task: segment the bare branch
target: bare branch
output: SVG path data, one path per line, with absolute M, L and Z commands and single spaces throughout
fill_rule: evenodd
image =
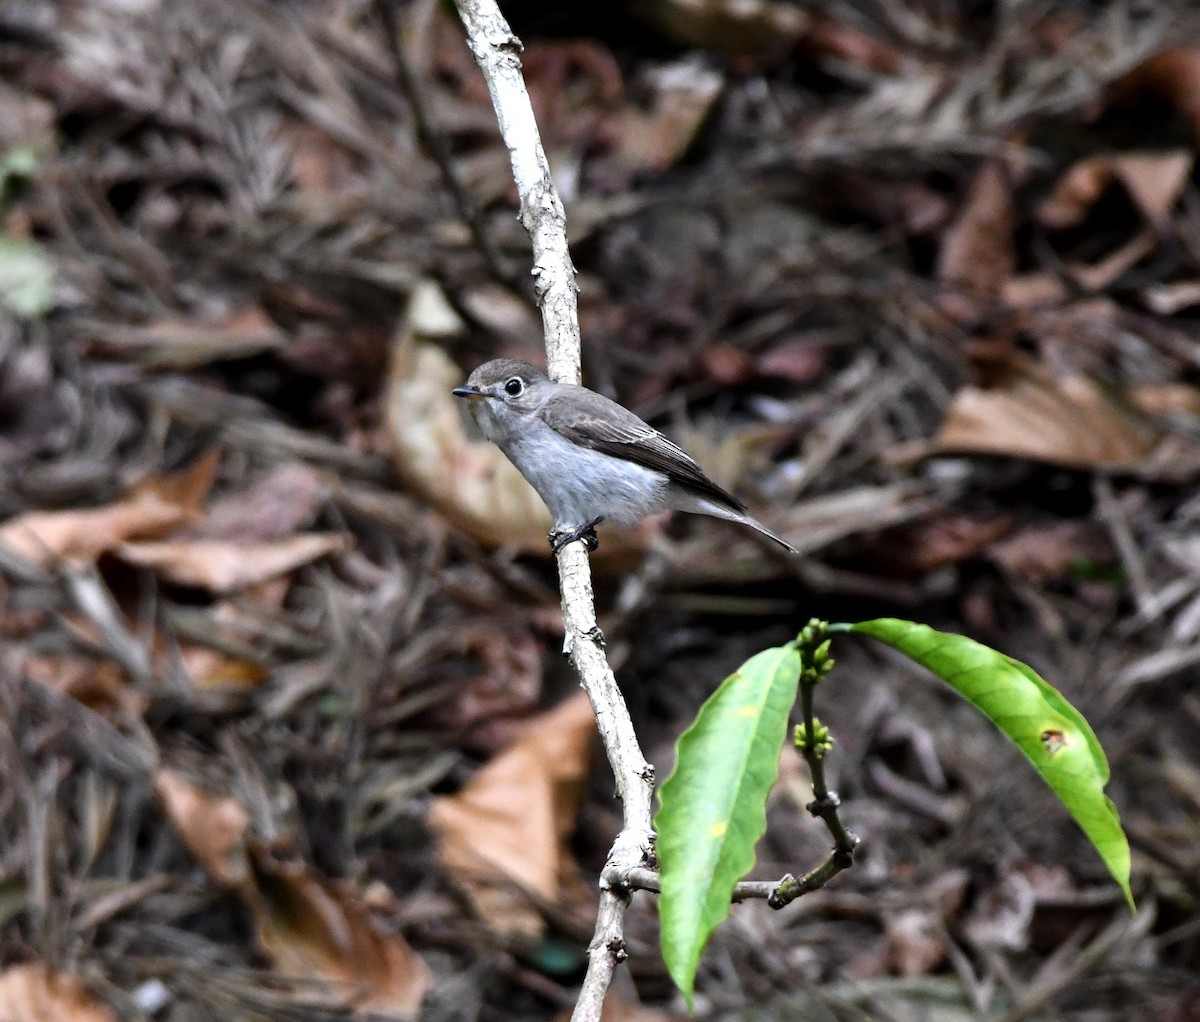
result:
M 590 567 L 583 543 L 570 543 L 557 553 L 565 631 L 564 653 L 568 655 L 590 699 L 623 805 L 623 827 L 613 846 L 601 878 L 601 892 L 595 932 L 589 950 L 589 966 L 572 1022 L 598 1022 L 615 967 L 624 959 L 623 917 L 629 894 L 628 873 L 653 862 L 652 804 L 653 772 L 640 749 L 629 715 L 605 654 L 603 637 L 596 623 Z M 509 151 L 521 207 L 520 219 L 533 240 L 535 291 L 543 316 L 549 376 L 560 382 L 580 383 L 580 346 L 575 277 L 566 238 L 564 209 L 554 186 L 522 75 L 519 57 L 522 48 L 493 0 L 456 0 L 470 46 L 487 82 L 504 141 Z

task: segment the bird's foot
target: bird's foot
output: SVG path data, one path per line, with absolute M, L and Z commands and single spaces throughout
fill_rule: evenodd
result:
M 573 529 L 563 530 L 553 530 L 547 535 L 553 551 L 556 555 L 564 547 L 573 542 L 580 540 L 584 542 L 587 552 L 591 553 L 598 548 L 599 541 L 594 528 L 604 521 L 604 516 L 598 516 L 590 521 Z

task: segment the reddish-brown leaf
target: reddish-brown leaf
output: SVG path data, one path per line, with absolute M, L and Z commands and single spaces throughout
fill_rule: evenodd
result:
M 281 975 L 325 981 L 334 1002 L 353 1008 L 356 1014 L 387 1013 L 416 1014 L 434 978 L 428 965 L 399 934 L 386 930 L 347 884 L 323 876 L 302 863 L 280 863 L 258 847 L 251 846 L 252 884 L 245 888 L 245 900 L 253 916 L 259 941 Z
M 160 769 L 153 778 L 154 790 L 166 814 L 188 848 L 213 879 L 222 887 L 233 889 L 243 884 L 249 876 L 245 842 L 250 816 L 244 806 L 233 798 L 213 794 L 197 787 L 172 770 Z
M 273 541 L 240 543 L 208 539 L 179 539 L 154 542 L 122 543 L 115 552 L 126 562 L 151 569 L 164 578 L 177 584 L 205 589 L 222 594 L 231 593 L 288 573 L 298 567 L 328 555 L 346 550 L 351 542 L 350 536 L 338 533 L 310 533 Z
M 156 538 L 197 517 L 215 476 L 219 454 L 214 451 L 201 458 L 188 469 L 178 474 L 148 480 L 136 486 L 117 502 L 106 506 L 81 510 L 29 512 L 16 517 L 0 528 L 0 543 L 35 564 L 47 566 L 60 559 L 81 563 L 89 562 L 127 540 Z
M 1193 163 L 1193 155 L 1184 149 L 1159 152 L 1100 153 L 1080 160 L 1065 172 L 1037 210 L 1038 219 L 1049 228 L 1058 229 L 1073 227 L 1083 222 L 1099 199 L 1114 182 L 1120 183 L 1150 225 L 1157 228 L 1164 224 L 1187 183 Z
M 1144 469 L 1160 438 L 1160 433 L 1109 396 L 1097 383 L 1081 376 L 1058 377 L 1044 367 L 1029 360 L 1015 361 L 990 387 L 966 386 L 954 396 L 932 447 L 933 453 L 964 452 L 1023 457 L 1077 468 Z
M 481 769 L 458 794 L 436 798 L 428 822 L 440 839 L 439 855 L 444 868 L 456 879 L 487 923 L 498 932 L 534 938 L 540 935 L 544 925 L 529 896 L 548 903 L 559 901 L 569 880 L 579 874 L 565 842 L 573 829 L 582 788 L 590 766 L 595 724 L 589 700 L 581 693 L 531 722 L 523 736 Z
M 983 296 L 996 296 L 1015 269 L 1016 257 L 1013 239 L 1014 217 L 1011 179 L 1003 162 L 993 161 L 982 166 L 971 183 L 962 212 L 943 238 L 938 260 L 937 277 L 943 282 Z

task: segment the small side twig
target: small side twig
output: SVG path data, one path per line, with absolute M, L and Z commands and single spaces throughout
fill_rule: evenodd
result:
M 834 876 L 853 865 L 853 856 L 860 839 L 845 827 L 838 813 L 840 800 L 836 792 L 829 789 L 824 773 L 824 758 L 834 743 L 829 732 L 813 714 L 814 689 L 833 666 L 825 622 L 812 621 L 802 631 L 796 642 L 801 657 L 800 689 L 802 722 L 795 730 L 794 743 L 805 759 L 811 774 L 814 798 L 806 807 L 810 814 L 822 820 L 834 840 L 834 848 L 826 862 L 800 877 L 785 877 L 768 900 L 772 907 L 779 909 L 804 894 L 822 887 Z
M 781 909 L 803 895 L 821 888 L 839 873 L 853 865 L 853 856 L 860 839 L 846 828 L 839 815 L 840 800 L 836 792 L 829 789 L 824 772 L 824 757 L 834 744 L 829 732 L 813 714 L 813 696 L 816 686 L 835 663 L 829 654 L 826 622 L 813 620 L 802 630 L 795 643 L 801 659 L 801 668 L 799 681 L 802 721 L 795 729 L 794 743 L 805 759 L 812 777 L 814 798 L 806 807 L 812 815 L 822 820 L 834 840 L 834 847 L 828 859 L 812 870 L 798 877 L 789 873 L 777 881 L 742 881 L 736 885 L 731 896 L 733 902 L 757 899 L 765 899 L 771 908 Z M 624 875 L 624 882 L 629 890 L 661 891 L 659 874 L 653 869 L 635 868 Z

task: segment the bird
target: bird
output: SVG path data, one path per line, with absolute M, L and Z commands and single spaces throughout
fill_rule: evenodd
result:
M 749 514 L 746 505 L 710 479 L 695 460 L 664 435 L 618 403 L 583 386 L 552 381 L 541 369 L 526 361 L 504 358 L 482 363 L 452 394 L 467 401 L 484 436 L 497 445 L 544 501 L 552 515 L 553 527 L 548 538 L 555 554 L 571 541 L 583 540 L 589 553 L 599 546 L 595 529 L 604 520 L 630 526 L 644 517 L 670 509 L 707 515 L 749 526 L 795 555 L 798 550 Z

